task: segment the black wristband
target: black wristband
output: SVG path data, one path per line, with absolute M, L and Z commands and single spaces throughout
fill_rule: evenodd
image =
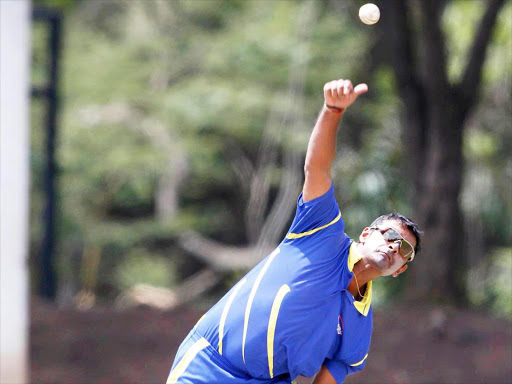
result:
M 341 114 L 344 110 L 344 108 L 341 108 L 333 106 L 327 105 L 325 102 L 324 104 L 325 108 L 332 112 L 339 114 Z

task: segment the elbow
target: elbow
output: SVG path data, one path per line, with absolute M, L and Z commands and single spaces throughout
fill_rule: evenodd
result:
M 304 174 L 306 178 L 307 178 L 313 174 L 317 173 L 318 172 L 318 168 L 316 168 L 310 164 L 306 163 L 304 166 Z
M 309 161 L 306 161 L 305 165 L 304 166 L 304 173 L 307 177 L 308 174 L 323 172 L 322 171 L 324 167 L 318 166 L 320 165 Z
M 319 157 L 306 157 L 306 159 L 304 167 L 304 171 L 305 175 L 323 173 L 330 174 L 331 165 L 332 163 L 332 159 Z
M 307 162 L 304 166 L 303 171 L 304 169 L 304 175 L 307 176 L 310 171 L 311 167 L 310 164 L 309 166 Z
M 328 167 L 313 166 L 313 165 L 306 163 L 304 167 L 304 174 L 306 179 L 310 179 L 311 180 L 321 178 L 319 177 L 331 178 L 331 175 L 330 168 Z

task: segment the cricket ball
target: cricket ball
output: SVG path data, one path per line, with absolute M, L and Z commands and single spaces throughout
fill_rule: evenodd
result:
M 374 4 L 372 3 L 368 3 L 364 5 L 359 9 L 359 17 L 361 21 L 365 24 L 370 25 L 374 24 L 378 22 L 380 18 L 380 11 L 378 7 Z

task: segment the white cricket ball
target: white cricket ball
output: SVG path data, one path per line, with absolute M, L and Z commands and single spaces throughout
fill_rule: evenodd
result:
M 372 3 L 368 3 L 360 7 L 359 13 L 359 17 L 361 21 L 365 24 L 370 25 L 377 23 L 380 18 L 380 11 L 378 7 L 374 4 Z

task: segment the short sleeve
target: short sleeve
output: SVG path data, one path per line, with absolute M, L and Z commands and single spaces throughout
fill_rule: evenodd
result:
M 348 364 L 342 361 L 338 360 L 333 360 L 327 359 L 324 363 L 326 367 L 335 379 L 337 384 L 343 383 L 348 375 L 361 371 L 364 367 L 366 362 L 366 356 L 361 362 L 352 364 Z
M 314 233 L 321 230 L 331 227 L 330 230 L 335 230 L 339 232 L 343 232 L 343 223 L 338 205 L 335 198 L 333 183 L 326 193 L 312 200 L 305 202 L 302 199 L 302 192 L 297 201 L 297 205 L 295 217 L 286 238 L 291 239 L 300 238 Z

